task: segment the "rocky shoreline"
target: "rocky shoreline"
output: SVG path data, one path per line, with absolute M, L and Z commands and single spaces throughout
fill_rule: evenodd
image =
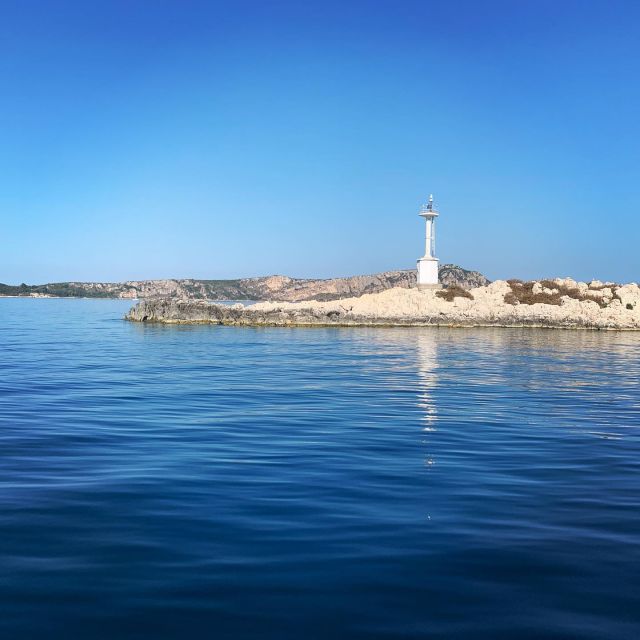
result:
M 428 326 L 469 327 L 482 326 L 620 330 L 640 330 L 640 288 L 637 284 L 617 285 L 610 283 L 578 283 L 568 278 L 535 282 L 499 281 L 469 290 L 454 287 L 440 291 L 396 288 L 377 293 L 331 301 L 267 302 L 246 306 L 239 304 L 228 306 L 204 301 L 159 299 L 142 301 L 133 307 L 124 318 L 131 321 L 171 324 L 211 324 L 241 326 Z

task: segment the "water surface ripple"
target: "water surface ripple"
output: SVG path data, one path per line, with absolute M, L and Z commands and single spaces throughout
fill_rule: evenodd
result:
M 130 303 L 118 301 L 2 299 L 0 305 L 0 636 L 10 638 L 474 638 L 640 638 L 640 334 L 533 330 L 162 327 L 126 323 L 120 319 Z

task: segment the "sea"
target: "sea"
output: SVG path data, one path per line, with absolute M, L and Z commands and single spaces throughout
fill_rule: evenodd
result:
M 640 639 L 640 333 L 486 328 L 264 328 L 135 324 L 123 320 L 129 300 L 0 299 L 0 637 L 10 639 L 232 638 L 269 640 L 421 638 L 434 639 Z

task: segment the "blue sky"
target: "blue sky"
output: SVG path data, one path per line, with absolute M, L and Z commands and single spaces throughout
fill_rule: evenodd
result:
M 221 278 L 282 273 L 302 277 L 326 277 L 413 267 L 423 248 L 423 227 L 417 208 L 433 191 L 441 211 L 436 242 L 439 259 L 482 271 L 492 278 L 568 275 L 584 279 L 640 280 L 640 2 L 572 0 L 334 2 L 137 0 L 87 2 L 0 0 L 0 283 L 180 277 Z

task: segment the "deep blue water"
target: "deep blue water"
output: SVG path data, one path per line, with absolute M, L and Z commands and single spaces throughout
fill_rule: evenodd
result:
M 640 638 L 640 334 L 621 333 L 483 329 L 301 329 L 143 326 L 120 320 L 130 303 L 117 301 L 1 299 L 0 314 L 0 636 L 8 638 L 232 638 L 236 639 L 381 638 Z

